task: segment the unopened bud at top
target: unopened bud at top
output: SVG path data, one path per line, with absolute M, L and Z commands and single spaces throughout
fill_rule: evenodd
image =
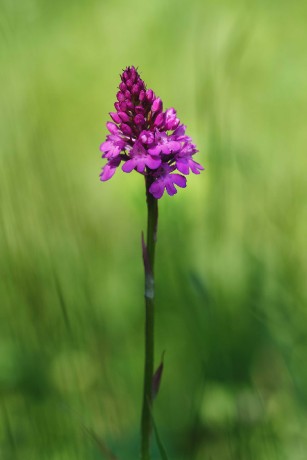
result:
M 150 89 L 149 88 L 146 92 L 146 97 L 148 101 L 148 102 L 152 102 L 153 98 L 154 98 L 154 94 L 152 90 Z
M 161 112 L 163 107 L 162 100 L 159 98 L 157 98 L 153 101 L 151 109 L 153 113 L 154 112 Z

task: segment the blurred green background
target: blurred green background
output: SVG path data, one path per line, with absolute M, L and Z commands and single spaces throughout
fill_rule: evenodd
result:
M 166 349 L 164 378 L 154 412 L 159 431 L 171 460 L 306 460 L 307 445 L 307 290 L 306 127 L 307 105 L 306 2 L 218 0 L 118 1 L 1 0 L 0 15 L 0 150 L 0 275 L 0 458 L 6 460 L 87 460 L 104 458 L 102 450 L 87 430 L 91 430 L 123 460 L 138 459 L 143 362 L 143 272 L 139 237 L 147 219 L 142 176 L 118 172 L 109 183 L 98 182 L 102 162 L 98 146 L 105 139 L 108 114 L 112 109 L 121 70 L 128 65 L 138 66 L 144 79 L 164 101 L 165 107 L 174 106 L 200 151 L 197 157 L 207 170 L 199 176 L 188 177 L 188 187 L 172 198 L 165 196 L 160 202 L 160 220 L 157 252 L 156 363 Z M 154 459 L 160 458 L 155 446 Z

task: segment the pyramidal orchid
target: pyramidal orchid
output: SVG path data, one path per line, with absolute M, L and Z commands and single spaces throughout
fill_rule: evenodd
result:
M 161 100 L 151 89 L 147 89 L 135 67 L 127 67 L 121 76 L 121 82 L 116 96 L 117 100 L 114 105 L 116 111 L 110 113 L 111 121 L 107 122 L 108 135 L 106 141 L 101 144 L 100 149 L 103 153 L 102 157 L 107 161 L 101 172 L 100 179 L 107 182 L 115 173 L 117 168 L 122 164 L 122 170 L 127 173 L 135 171 L 149 178 L 149 192 L 155 199 L 160 199 L 166 191 L 170 196 L 178 193 L 175 185 L 182 188 L 186 188 L 186 180 L 185 175 L 189 175 L 191 170 L 194 174 L 199 174 L 203 167 L 192 158 L 198 151 L 190 137 L 185 134 L 186 128 L 180 121 L 174 108 L 163 111 L 163 104 Z
M 186 135 L 186 126 L 181 123 L 174 108 L 163 110 L 162 100 L 156 96 L 152 89 L 148 89 L 134 66 L 125 69 L 121 75 L 121 81 L 116 96 L 117 100 L 114 105 L 116 111 L 109 113 L 112 121 L 108 121 L 106 125 L 109 132 L 105 141 L 100 146 L 102 157 L 106 162 L 102 169 L 100 176 L 101 181 L 106 181 L 112 178 L 119 166 L 126 173 L 136 172 L 144 175 L 147 201 L 147 234 L 146 243 L 142 233 L 142 243 L 145 280 L 145 358 L 143 396 L 141 426 L 141 460 L 150 460 L 150 442 L 152 427 L 152 404 L 159 387 L 163 368 L 162 363 L 154 373 L 154 266 L 158 219 L 158 200 L 166 193 L 171 196 L 177 193 L 177 187 L 185 188 L 187 184 L 186 176 L 191 173 L 198 174 L 204 169 L 193 157 L 198 151 L 191 138 Z

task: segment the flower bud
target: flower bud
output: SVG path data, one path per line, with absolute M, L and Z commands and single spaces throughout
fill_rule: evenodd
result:
M 119 86 L 119 89 L 123 92 L 127 89 L 126 84 L 123 82 L 121 82 Z
M 123 112 L 119 111 L 121 112 L 118 112 L 118 115 L 120 119 L 120 122 L 123 122 L 121 121 L 126 122 L 130 120 L 130 119 L 129 115 L 127 113 Z
M 127 110 L 127 103 L 125 102 L 121 102 L 119 105 L 119 109 L 117 110 L 124 112 Z
M 135 112 L 138 114 L 144 114 L 145 112 L 144 106 L 143 108 L 141 105 L 135 107 Z
M 111 122 L 107 122 L 106 124 L 107 128 L 111 134 L 116 134 L 118 132 L 118 128 L 115 124 Z
M 164 115 L 163 113 L 159 113 L 156 118 L 154 122 L 154 126 L 158 128 L 162 127 L 164 123 Z
M 154 94 L 152 90 L 150 89 L 149 88 L 146 92 L 146 95 L 148 102 L 152 102 L 153 98 L 154 98 Z
M 124 123 L 123 122 L 120 126 L 121 131 L 122 129 L 123 134 L 130 136 L 132 134 L 132 130 L 131 128 L 128 124 Z
M 143 115 L 139 114 L 138 114 L 134 117 L 134 121 L 136 125 L 143 125 L 145 123 L 145 119 Z
M 139 84 L 134 84 L 131 91 L 132 91 L 132 94 L 137 95 L 135 94 L 139 94 L 141 88 L 140 88 Z
M 134 109 L 134 105 L 130 100 L 126 100 L 125 102 L 128 110 L 132 110 Z
M 139 99 L 141 103 L 145 98 L 145 96 L 146 94 L 144 90 L 141 90 L 139 95 Z
M 135 82 L 137 79 L 137 73 L 135 69 L 136 68 L 131 68 L 130 73 L 130 80 L 131 78 L 132 82 Z
M 124 94 L 120 91 L 119 91 L 116 96 L 118 101 L 121 102 L 125 100 L 125 98 Z
M 120 123 L 121 121 L 121 120 L 118 114 L 113 112 L 111 112 L 109 113 L 111 117 L 115 123 Z
M 180 122 L 180 120 L 176 117 L 176 113 L 175 109 L 171 108 L 169 109 L 167 109 L 165 113 L 165 129 L 168 130 L 173 130 L 177 128 Z
M 131 79 L 129 79 L 126 81 L 126 85 L 129 90 L 133 85 L 133 81 L 132 83 Z
M 178 126 L 180 122 L 181 121 L 177 118 L 173 119 L 175 120 L 170 120 L 165 123 L 165 129 L 168 130 L 175 130 Z
M 157 98 L 153 101 L 151 109 L 153 113 L 154 112 L 161 112 L 162 110 L 162 106 L 163 108 L 162 102 L 160 98 Z

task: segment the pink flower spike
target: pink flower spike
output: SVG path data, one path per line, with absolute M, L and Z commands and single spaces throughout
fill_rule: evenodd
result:
M 198 150 L 190 137 L 185 134 L 186 126 L 181 123 L 174 108 L 170 107 L 163 112 L 163 104 L 161 99 L 157 97 L 152 89 L 146 89 L 146 85 L 135 67 L 130 65 L 120 75 L 119 89 L 116 95 L 117 99 L 114 105 L 115 111 L 110 113 L 111 120 L 106 125 L 109 132 L 105 141 L 100 146 L 102 157 L 108 161 L 100 175 L 102 181 L 109 180 L 114 174 L 118 166 L 123 162 L 122 170 L 127 173 L 135 171 L 146 176 L 147 185 L 151 184 L 149 190 L 155 198 L 160 199 L 166 191 L 171 196 L 177 193 L 177 187 L 186 187 L 186 178 L 180 174 L 188 175 L 191 173 L 198 174 L 203 170 L 202 166 L 193 159 Z

